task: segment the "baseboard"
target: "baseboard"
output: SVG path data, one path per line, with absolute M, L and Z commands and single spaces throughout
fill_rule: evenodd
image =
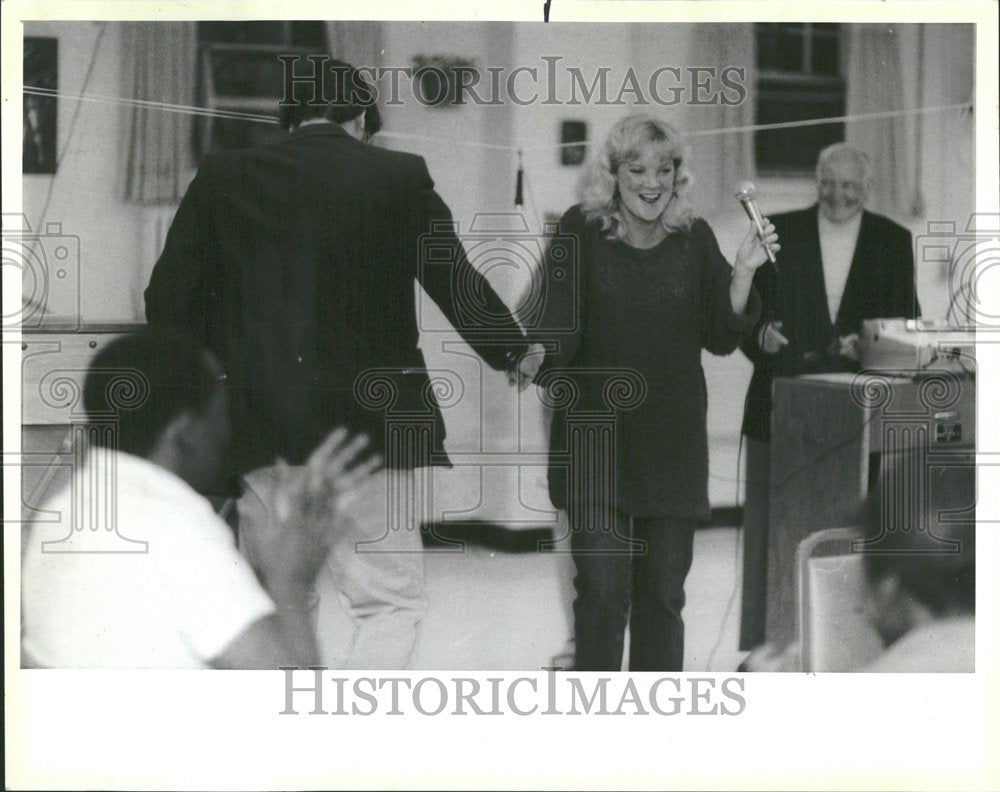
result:
M 537 527 L 521 529 L 510 529 L 500 524 L 487 521 L 465 521 L 467 522 L 428 523 L 421 526 L 421 536 L 425 547 L 443 550 L 460 550 L 465 544 L 488 549 L 517 553 L 530 552 L 537 552 L 543 542 L 551 542 L 553 537 L 552 529 L 545 527 Z
M 507 552 L 536 552 L 542 545 L 553 542 L 553 532 L 551 528 L 542 526 L 538 527 L 511 529 L 502 524 L 488 521 L 428 522 L 420 527 L 424 547 L 445 550 L 459 550 L 464 544 Z M 711 520 L 701 527 L 707 528 L 730 527 L 741 527 L 743 520 L 743 507 L 725 507 L 713 510 Z

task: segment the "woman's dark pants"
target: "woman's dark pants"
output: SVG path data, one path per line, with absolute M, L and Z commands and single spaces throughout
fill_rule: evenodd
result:
M 685 601 L 684 582 L 692 562 L 695 522 L 670 518 L 635 519 L 617 510 L 605 509 L 602 517 L 585 507 L 573 509 L 571 546 L 576 568 L 574 613 L 576 653 L 575 671 L 621 671 L 626 623 L 630 628 L 629 671 L 682 672 L 684 652 L 684 626 L 681 615 Z

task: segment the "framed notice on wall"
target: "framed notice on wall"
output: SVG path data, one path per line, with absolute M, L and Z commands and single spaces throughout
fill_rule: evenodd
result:
M 24 174 L 52 174 L 56 173 L 57 123 L 57 107 L 58 41 L 53 37 L 25 37 L 24 42 L 23 75 L 24 86 L 23 103 L 23 134 L 22 169 Z

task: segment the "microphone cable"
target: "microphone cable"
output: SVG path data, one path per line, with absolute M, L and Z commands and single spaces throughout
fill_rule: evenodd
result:
M 711 671 L 716 657 L 726 636 L 726 628 L 730 618 L 742 580 L 740 565 L 743 555 L 742 551 L 745 535 L 745 516 L 746 498 L 744 493 L 743 504 L 744 512 L 742 521 L 736 528 L 733 567 L 733 585 L 720 625 L 716 640 L 706 662 L 706 671 Z M 740 502 L 740 493 L 742 454 L 744 443 L 744 433 L 743 428 L 747 413 L 751 388 L 748 384 L 743 404 L 743 411 L 740 425 L 735 482 L 736 480 L 735 502 L 738 506 Z M 778 299 L 779 287 L 777 268 L 772 265 L 773 275 L 773 285 L 772 296 L 768 299 L 761 293 L 762 311 L 766 317 L 761 327 L 765 328 L 774 321 L 774 307 Z M 765 354 L 762 347 L 758 347 L 761 355 Z M 756 344 L 758 339 L 752 338 L 751 343 Z M 756 362 L 754 362 L 754 373 L 756 373 Z

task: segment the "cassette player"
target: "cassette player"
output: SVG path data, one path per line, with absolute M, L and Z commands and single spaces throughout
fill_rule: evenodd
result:
M 860 359 L 863 369 L 875 371 L 950 371 L 958 375 L 975 375 L 975 333 L 965 329 L 958 329 L 941 322 L 897 318 L 865 320 L 862 325 L 860 344 Z

